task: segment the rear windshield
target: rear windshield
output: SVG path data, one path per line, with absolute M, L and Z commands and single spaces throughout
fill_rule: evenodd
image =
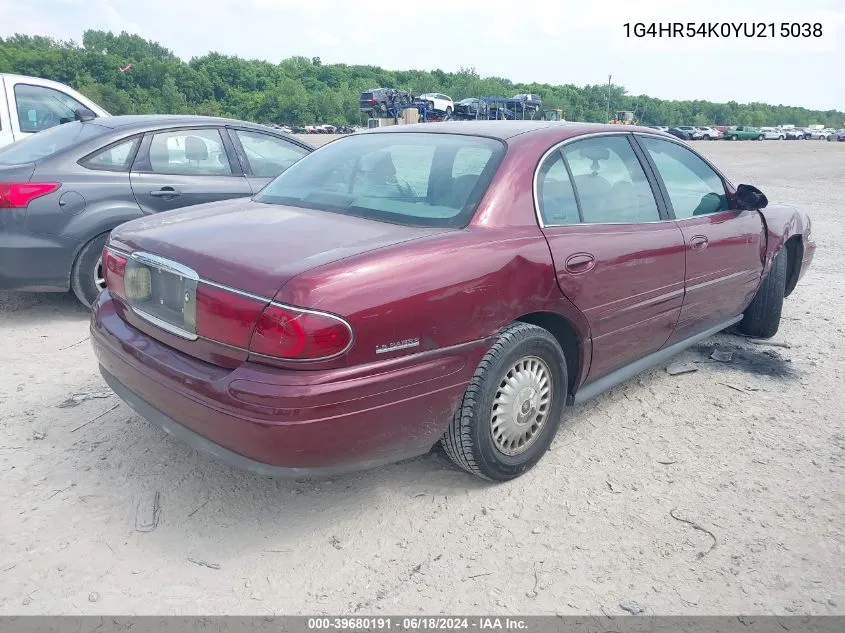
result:
M 465 227 L 492 178 L 505 150 L 504 143 L 492 139 L 467 135 L 432 133 L 365 133 L 338 140 L 321 148 L 297 162 L 268 185 L 255 198 L 256 202 L 281 204 L 340 213 L 412 226 Z
M 45 158 L 70 147 L 79 142 L 87 141 L 104 133 L 108 129 L 89 122 L 84 123 L 76 121 L 63 124 L 44 130 L 0 149 L 0 164 L 18 164 L 32 162 Z
M 371 92 L 366 92 L 361 94 L 361 99 L 368 100 L 373 98 L 373 93 Z

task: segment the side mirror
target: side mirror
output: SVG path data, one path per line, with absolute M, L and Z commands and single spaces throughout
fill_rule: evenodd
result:
M 98 117 L 92 110 L 84 107 L 78 107 L 74 112 L 75 119 L 82 122 L 89 121 Z
M 737 187 L 736 194 L 736 206 L 738 210 L 758 210 L 766 207 L 768 203 L 767 197 L 757 188 L 751 185 L 741 184 Z

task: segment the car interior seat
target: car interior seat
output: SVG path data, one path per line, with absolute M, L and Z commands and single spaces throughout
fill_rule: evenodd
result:
M 185 139 L 185 158 L 189 163 L 193 163 L 198 167 L 200 162 L 208 160 L 208 148 L 204 140 L 196 136 L 187 136 Z

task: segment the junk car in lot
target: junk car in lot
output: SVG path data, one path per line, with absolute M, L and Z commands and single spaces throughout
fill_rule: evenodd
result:
M 157 212 L 223 199 L 249 197 L 314 148 L 274 129 L 241 121 L 191 116 L 142 116 L 97 117 L 94 121 L 65 123 L 0 149 L 0 289 L 72 292 L 88 307 L 105 286 L 100 257 L 109 232 L 123 222 Z
M 753 185 L 735 185 L 701 155 L 666 133 L 635 126 L 488 121 L 394 126 L 345 137 L 304 156 L 253 198 L 219 202 L 133 220 L 113 230 L 103 255 L 108 287 L 94 304 L 90 332 L 103 377 L 116 393 L 146 418 L 200 450 L 261 474 L 285 476 L 319 475 L 367 467 L 425 453 L 439 440 L 454 463 L 477 476 L 498 481 L 517 477 L 536 464 L 548 449 L 567 405 L 583 402 L 734 323 L 749 336 L 770 337 L 777 332 L 783 303 L 810 265 L 815 249 L 809 216 L 794 207 L 773 205 Z
M 724 140 L 764 140 L 765 135 L 759 128 L 744 126 L 731 126 L 724 134 Z

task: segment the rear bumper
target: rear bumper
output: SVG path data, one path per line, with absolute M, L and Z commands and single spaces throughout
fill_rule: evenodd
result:
M 70 271 L 74 255 L 79 245 L 55 237 L 35 234 L 22 230 L 23 214 L 15 210 L 0 210 L 0 289 L 30 291 L 65 291 L 69 289 Z
M 427 453 L 444 432 L 487 346 L 483 341 L 360 367 L 320 371 L 292 371 L 246 362 L 232 370 L 201 361 L 169 347 L 129 325 L 116 312 L 107 290 L 94 305 L 91 326 L 92 342 L 104 377 L 113 390 L 142 416 L 191 446 L 237 467 L 265 475 L 283 477 L 321 476 L 363 469 Z

